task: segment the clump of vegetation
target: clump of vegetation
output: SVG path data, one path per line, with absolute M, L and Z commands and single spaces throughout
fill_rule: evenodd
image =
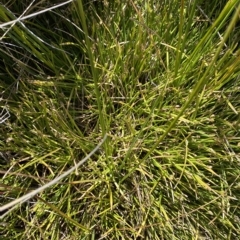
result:
M 57 7 L 58 3 L 45 0 L 38 3 L 34 1 L 10 1 L 5 5 L 0 5 L 1 36 L 0 95 L 0 194 L 2 206 L 49 182 L 79 162 L 107 135 L 107 139 L 94 155 L 74 172 L 54 185 L 10 209 L 6 209 L 1 213 L 4 217 L 0 223 L 0 234 L 5 239 L 204 239 L 236 239 L 240 232 L 240 208 L 239 204 L 240 190 L 240 80 L 239 21 L 240 8 L 238 0 L 226 1 L 212 1 L 210 7 L 200 0 L 186 1 L 123 0 L 119 1 L 68 1 Z

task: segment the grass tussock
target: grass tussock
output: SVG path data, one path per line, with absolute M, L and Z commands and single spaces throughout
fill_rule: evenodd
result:
M 237 239 L 240 233 L 240 208 L 239 203 L 240 191 L 240 100 L 239 1 L 212 1 L 211 7 L 199 0 L 191 1 L 145 1 L 141 0 L 115 1 L 85 1 L 77 0 L 51 10 L 57 3 L 46 1 L 21 3 L 15 0 L 0 6 L 1 38 L 0 59 L 0 186 L 1 208 L 6 204 L 48 183 L 69 169 L 90 153 L 107 133 L 107 139 L 94 155 L 67 177 L 10 209 L 0 212 L 4 217 L 0 223 L 0 234 L 5 239 L 196 239 Z M 9 22 L 30 15 L 35 15 L 21 21 Z M 43 14 L 38 12 L 47 9 Z

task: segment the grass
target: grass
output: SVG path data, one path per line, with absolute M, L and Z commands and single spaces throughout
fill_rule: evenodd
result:
M 240 174 L 240 78 L 239 23 L 240 6 L 238 1 L 212 1 L 211 6 L 206 5 L 204 1 L 156 1 L 150 0 L 96 1 L 88 2 L 77 0 L 49 11 L 55 3 L 47 1 L 22 3 L 12 1 L 0 6 L 1 37 L 0 104 L 0 190 L 2 217 L 0 224 L 1 239 L 184 239 L 237 239 L 240 233 L 240 208 L 239 204 Z M 85 158 L 86 162 L 77 168 L 73 168 L 98 145 L 106 133 L 108 137 L 92 156 Z M 55 179 L 71 168 L 74 172 L 61 179 Z M 35 15 L 20 22 L 10 22 L 31 14 Z M 3 207 L 11 201 L 15 201 L 12 209 Z M 45 185 L 49 188 L 35 192 L 39 187 Z M 31 192 L 30 197 L 24 195 Z

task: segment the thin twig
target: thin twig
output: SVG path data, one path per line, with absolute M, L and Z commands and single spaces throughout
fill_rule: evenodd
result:
M 9 214 L 12 210 L 16 208 L 18 204 L 21 204 L 25 202 L 36 195 L 37 194 L 43 191 L 48 188 L 57 183 L 64 178 L 69 175 L 77 169 L 77 168 L 88 160 L 101 146 L 105 141 L 107 137 L 107 135 L 106 133 L 104 137 L 99 143 L 87 156 L 74 166 L 64 173 L 54 179 L 48 183 L 25 195 L 5 205 L 0 207 L 0 212 L 2 212 L 8 209 L 9 209 L 7 212 L 0 216 L 0 219 L 4 218 L 7 214 Z
M 18 22 L 22 22 L 20 21 L 25 20 L 33 17 L 43 13 L 54 9 L 62 6 L 72 2 L 74 0 L 71 0 L 64 2 L 60 4 L 54 6 L 40 11 L 32 14 L 27 15 L 23 17 L 20 16 L 20 17 L 15 20 L 10 21 L 6 23 L 0 24 L 0 28 L 2 28 L 9 25 L 14 24 Z

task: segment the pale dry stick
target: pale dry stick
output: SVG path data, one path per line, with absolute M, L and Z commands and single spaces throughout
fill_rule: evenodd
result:
M 6 210 L 8 210 L 8 211 L 0 216 L 0 219 L 2 219 L 7 215 L 20 204 L 24 203 L 25 202 L 33 197 L 37 194 L 43 191 L 48 188 L 57 183 L 64 178 L 69 175 L 77 169 L 77 168 L 88 160 L 101 146 L 105 141 L 107 137 L 107 134 L 105 134 L 103 138 L 99 143 L 87 156 L 74 166 L 64 173 L 54 179 L 48 183 L 29 193 L 5 205 L 0 207 L 0 212 L 2 212 Z
M 36 0 L 33 0 L 21 15 L 17 18 L 15 22 L 13 22 L 9 28 L 8 30 L 7 28 L 7 30 L 2 36 L 0 39 L 0 42 L 2 40 L 13 27 L 17 21 L 21 21 L 20 20 L 32 5 L 35 1 Z
M 1 28 L 8 25 L 12 24 L 8 30 L 4 33 L 2 37 L 0 37 L 0 41 L 2 40 L 14 25 L 17 22 L 19 22 L 22 26 L 25 29 L 40 41 L 45 44 L 51 47 L 52 48 L 56 49 L 65 53 L 72 55 L 72 54 L 68 52 L 53 46 L 49 44 L 35 34 L 23 24 L 22 20 L 23 20 L 36 16 L 45 12 L 50 11 L 53 9 L 60 7 L 73 1 L 74 0 L 70 0 L 70 1 L 65 2 L 49 8 L 43 10 L 36 13 L 35 13 L 25 16 L 22 15 L 29 9 L 33 2 L 28 7 L 20 17 L 16 18 L 16 20 L 10 21 L 6 23 L 0 24 L 0 28 Z M 9 10 L 14 17 L 15 17 L 14 13 L 13 13 Z M 82 29 L 81 31 L 83 32 Z M 63 17 L 62 15 L 61 17 Z M 4 44 L 6 44 L 5 42 Z
M 72 55 L 72 54 L 59 48 L 53 46 L 46 42 L 38 36 L 32 32 L 29 28 L 27 28 L 23 22 L 19 21 L 20 25 L 25 29 L 33 36 L 39 40 L 41 42 L 52 48 L 56 49 L 65 53 L 67 53 L 71 55 Z M 9 30 L 7 30 L 4 35 L 0 38 L 0 40 L 4 37 Z M 15 17 L 14 13 L 11 12 L 11 14 Z M 5 44 L 7 43 L 2 43 Z
M 9 111 L 5 108 L 4 107 L 0 114 L 0 124 L 4 123 L 9 117 L 10 119 L 10 115 Z M 0 100 L 1 102 L 1 97 Z
M 18 22 L 22 22 L 20 21 L 25 20 L 33 17 L 46 12 L 51 10 L 62 6 L 72 2 L 74 0 L 71 0 L 64 2 L 60 4 L 54 6 L 40 11 L 35 13 L 30 14 L 23 17 L 20 16 L 20 17 L 15 20 L 10 21 L 6 23 L 0 24 L 0 28 L 2 28 L 9 25 L 14 24 Z M 26 10 L 23 12 L 26 12 L 27 8 Z

